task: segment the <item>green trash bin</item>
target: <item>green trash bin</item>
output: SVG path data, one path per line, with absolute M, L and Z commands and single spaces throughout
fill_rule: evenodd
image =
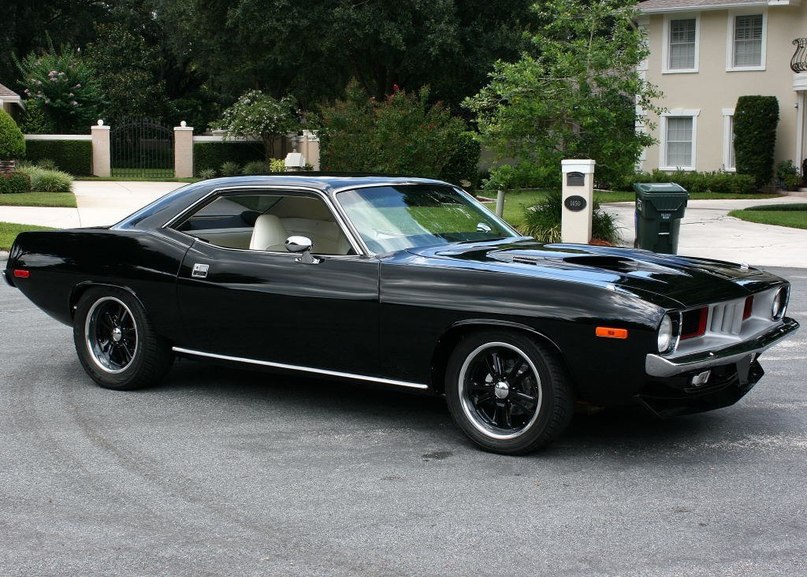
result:
M 684 215 L 689 195 L 687 191 L 676 183 L 637 183 L 633 185 L 636 193 L 636 247 L 656 252 L 673 254 L 677 253 L 680 225 L 681 220 Z

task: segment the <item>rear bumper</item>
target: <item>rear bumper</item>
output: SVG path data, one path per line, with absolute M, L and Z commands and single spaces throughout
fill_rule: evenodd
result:
M 799 323 L 791 318 L 785 318 L 781 324 L 754 339 L 744 342 L 716 351 L 706 351 L 672 359 L 667 358 L 654 354 L 648 354 L 646 358 L 645 370 L 649 376 L 659 378 L 666 378 L 688 373 L 703 371 L 718 366 L 747 362 L 772 346 L 799 328 Z

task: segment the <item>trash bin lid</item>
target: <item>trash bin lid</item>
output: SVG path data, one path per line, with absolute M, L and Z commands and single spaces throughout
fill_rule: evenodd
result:
M 636 183 L 633 185 L 635 192 L 646 193 L 684 193 L 688 194 L 686 190 L 676 183 L 670 182 L 668 183 Z

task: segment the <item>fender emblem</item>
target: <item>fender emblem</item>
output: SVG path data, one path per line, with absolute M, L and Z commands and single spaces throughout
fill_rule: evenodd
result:
M 209 265 L 205 264 L 200 264 L 198 263 L 193 265 L 192 273 L 192 277 L 197 278 L 206 278 L 208 274 L 209 269 Z

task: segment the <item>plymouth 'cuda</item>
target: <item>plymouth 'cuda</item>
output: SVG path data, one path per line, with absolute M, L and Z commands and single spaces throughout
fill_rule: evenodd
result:
M 548 444 L 564 431 L 577 403 L 599 406 L 638 404 L 661 416 L 710 410 L 734 404 L 762 378 L 759 355 L 799 327 L 786 313 L 790 286 L 784 279 L 749 266 L 631 249 L 569 244 L 541 244 L 520 234 L 461 189 L 440 181 L 410 178 L 286 175 L 207 180 L 180 188 L 110 227 L 19 234 L 10 252 L 4 278 L 52 317 L 72 327 L 78 358 L 88 375 L 103 388 L 126 390 L 157 384 L 168 372 L 176 356 L 363 381 L 442 394 L 457 425 L 481 448 L 502 453 L 525 453 Z

